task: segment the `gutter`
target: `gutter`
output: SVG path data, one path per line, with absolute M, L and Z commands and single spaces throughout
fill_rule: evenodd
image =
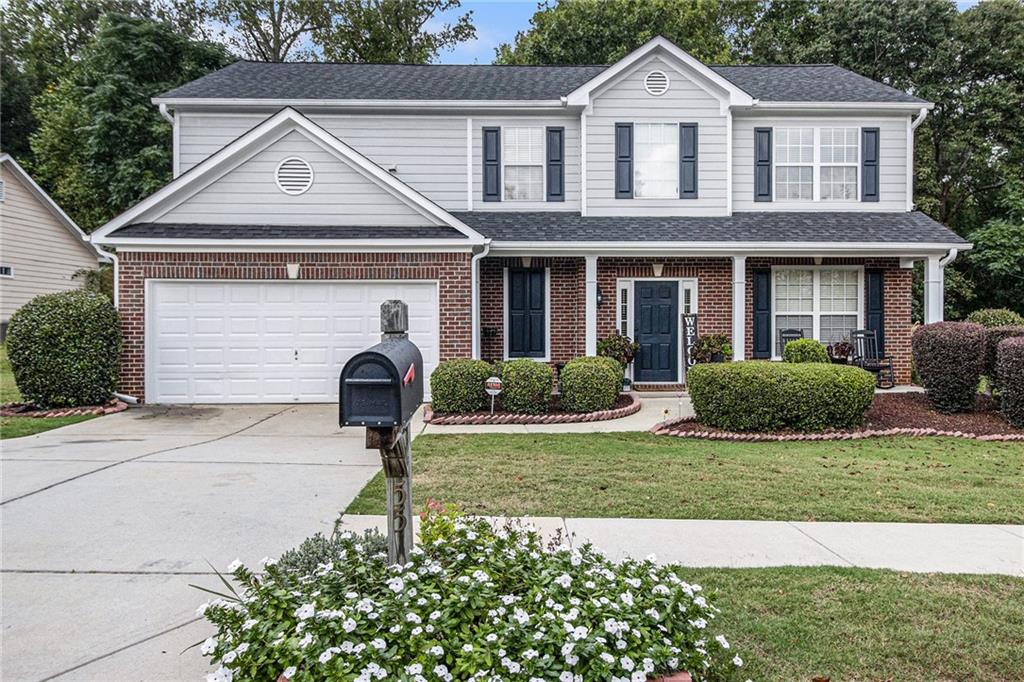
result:
M 488 239 L 479 253 L 475 253 L 471 259 L 471 358 L 480 360 L 480 338 L 481 334 L 480 325 L 480 295 L 479 262 L 489 254 L 491 243 Z
M 173 126 L 175 123 L 174 117 L 169 113 L 167 103 L 161 102 L 159 105 L 159 112 L 162 117 L 169 123 Z
M 955 260 L 958 254 L 958 248 L 951 248 L 947 254 L 939 260 L 939 265 L 944 268 Z
M 916 130 L 919 125 L 923 122 L 927 115 L 929 110 L 931 107 L 922 106 L 919 111 L 918 115 L 911 123 L 911 131 Z M 954 251 L 954 258 L 955 256 L 955 249 Z

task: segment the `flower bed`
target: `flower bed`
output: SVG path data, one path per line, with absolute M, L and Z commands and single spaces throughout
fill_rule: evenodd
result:
M 657 425 L 650 430 L 653 434 L 707 439 L 755 442 L 842 440 L 890 436 L 945 436 L 990 441 L 1024 441 L 1024 429 L 1015 428 L 1006 422 L 996 408 L 994 401 L 987 395 L 978 395 L 975 411 L 945 415 L 933 409 L 927 397 L 921 393 L 877 394 L 867 412 L 864 426 L 850 430 L 834 430 L 817 433 L 802 433 L 788 430 L 766 433 L 733 432 L 703 425 L 693 417 L 670 420 Z
M 743 662 L 717 627 L 714 595 L 684 580 L 685 569 L 675 564 L 657 566 L 653 558 L 613 562 L 589 545 L 545 544 L 536 531 L 511 524 L 494 529 L 485 521 L 442 512 L 425 515 L 420 532 L 421 543 L 405 565 L 388 565 L 386 555 L 368 548 L 361 537 L 343 531 L 332 542 L 332 554 L 310 572 L 265 559 L 265 572 L 256 574 L 236 561 L 229 568 L 237 588 L 224 580 L 229 592 L 200 607 L 199 613 L 217 627 L 217 634 L 203 642 L 200 651 L 221 665 L 209 678 L 217 681 L 272 680 L 295 682 L 396 679 L 414 682 L 500 679 L 525 682 L 535 680 L 640 682 L 690 669 L 703 681 L 740 680 Z
M 615 404 L 611 409 L 585 413 L 577 413 L 561 411 L 556 400 L 549 412 L 537 414 L 517 413 L 498 410 L 493 414 L 483 411 L 466 414 L 435 414 L 429 405 L 425 408 L 424 421 L 429 424 L 438 425 L 476 425 L 499 424 L 555 424 L 602 421 L 622 418 L 638 412 L 641 406 L 639 397 L 633 393 L 625 393 L 618 396 Z
M 113 400 L 105 405 L 95 406 L 86 406 L 67 408 L 41 409 L 33 405 L 21 403 L 11 403 L 0 406 L 0 417 L 15 417 L 48 418 L 91 415 L 100 416 L 120 412 L 128 408 L 128 404 L 118 400 Z

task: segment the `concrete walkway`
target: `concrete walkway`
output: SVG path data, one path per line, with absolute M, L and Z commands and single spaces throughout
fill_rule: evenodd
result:
M 590 518 L 529 517 L 525 519 L 548 537 L 560 530 L 576 544 L 589 540 L 612 558 L 656 556 L 660 562 L 674 562 L 693 567 L 748 568 L 778 566 L 844 566 L 918 572 L 1000 574 L 1024 577 L 1024 526 L 905 523 L 863 523 Z M 386 527 L 385 516 L 345 515 L 343 525 L 354 530 Z

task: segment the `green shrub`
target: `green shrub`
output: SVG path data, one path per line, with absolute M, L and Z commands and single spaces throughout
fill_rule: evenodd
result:
M 102 404 L 110 399 L 118 381 L 122 337 L 118 314 L 107 297 L 97 293 L 78 290 L 38 296 L 12 314 L 8 329 L 7 350 L 15 380 L 25 401 L 44 407 L 70 407 Z
M 510 412 L 536 414 L 547 412 L 550 406 L 553 381 L 553 372 L 547 364 L 529 359 L 524 358 L 504 362 L 502 366 L 502 377 L 503 385 L 501 399 L 503 407 Z
M 1024 316 L 1005 308 L 994 308 L 977 310 L 969 314 L 966 321 L 988 327 L 1015 326 L 1024 326 Z
M 613 405 L 622 387 L 622 367 L 616 360 L 610 357 L 585 357 L 575 359 L 566 364 L 559 375 L 562 408 L 570 412 L 584 413 L 610 409 Z
M 653 558 L 613 561 L 588 543 L 549 544 L 534 530 L 510 523 L 495 529 L 483 519 L 443 518 L 436 530 L 434 517 L 428 514 L 422 521 L 423 536 L 435 538 L 418 546 L 404 566 L 390 566 L 381 554 L 367 556 L 357 535 L 347 531 L 340 536 L 338 559 L 323 564 L 299 579 L 270 560 L 258 574 L 233 561 L 230 592 L 201 606 L 199 611 L 217 631 L 199 647 L 219 667 L 209 679 L 242 682 L 285 679 L 297 682 L 371 680 L 578 680 L 649 679 L 685 669 L 698 672 L 700 680 L 743 681 L 743 659 L 721 629 L 714 594 L 685 580 L 687 570 L 677 564 L 655 564 Z
M 785 347 L 783 353 L 783 361 L 790 363 L 826 363 L 830 361 L 825 346 L 814 339 L 805 338 L 788 342 Z
M 689 392 L 698 418 L 703 424 L 731 431 L 754 431 L 769 432 L 789 428 L 800 431 L 853 428 L 861 424 L 874 396 L 875 379 L 871 374 L 856 367 L 821 363 L 774 363 L 762 361 L 745 361 L 736 363 L 695 365 L 688 373 Z
M 998 374 L 997 355 L 997 347 L 1003 339 L 1024 336 L 1024 326 L 1000 326 L 987 328 L 985 332 L 985 353 L 984 364 L 982 372 L 988 379 L 988 386 L 991 393 L 1000 390 L 1001 381 Z
M 1014 337 L 1002 340 L 997 347 L 997 373 L 1002 383 L 1000 406 L 1004 417 L 1011 424 L 1019 428 L 1024 428 L 1024 337 Z
M 983 368 L 985 347 L 985 328 L 978 324 L 962 322 L 940 322 L 922 326 L 916 329 L 912 337 L 913 360 L 931 403 L 940 412 L 949 413 L 969 411 L 975 406 L 977 390 Z
M 334 532 L 329 536 L 318 533 L 302 542 L 298 547 L 284 552 L 277 561 L 276 566 L 280 571 L 302 576 L 311 574 L 324 564 L 345 559 L 345 551 L 353 546 L 351 536 L 347 536 L 341 529 L 341 517 L 335 523 Z M 388 547 L 387 538 L 377 529 L 366 529 L 361 536 L 356 536 L 358 541 L 354 546 L 360 550 L 363 556 L 369 558 L 379 554 L 386 555 Z
M 452 413 L 469 413 L 483 409 L 488 403 L 488 396 L 484 389 L 484 382 L 491 376 L 492 368 L 490 364 L 481 360 L 455 359 L 440 363 L 431 376 L 430 380 L 432 408 L 435 412 L 443 414 Z

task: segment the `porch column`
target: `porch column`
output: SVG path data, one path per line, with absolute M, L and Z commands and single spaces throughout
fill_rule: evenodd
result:
M 732 256 L 732 337 L 733 361 L 742 361 L 745 357 L 745 332 L 746 304 L 745 300 L 746 282 L 745 274 L 746 266 L 746 256 Z
M 924 322 L 928 324 L 942 321 L 944 304 L 943 298 L 944 280 L 944 267 L 940 256 L 929 256 L 925 261 L 924 278 L 925 282 L 924 293 Z
M 588 254 L 585 258 L 585 355 L 594 357 L 597 353 L 597 302 L 598 292 L 597 269 L 597 256 Z

